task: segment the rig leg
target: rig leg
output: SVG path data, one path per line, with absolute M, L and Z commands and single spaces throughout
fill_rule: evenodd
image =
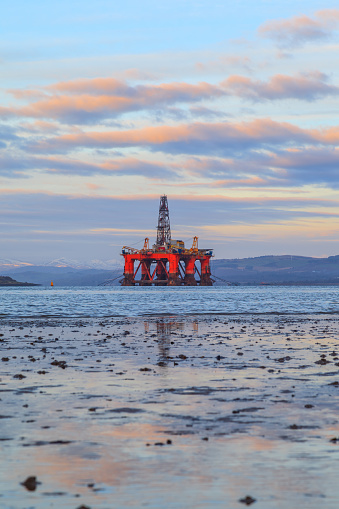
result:
M 167 259 L 162 259 L 157 261 L 156 270 L 156 281 L 160 281 L 162 282 L 158 284 L 161 286 L 166 286 L 167 276 L 166 270 L 165 270 L 167 262 Z
M 179 255 L 173 254 L 169 254 L 169 269 L 168 286 L 180 286 L 181 282 L 179 274 Z
M 123 286 L 135 286 L 134 273 L 134 259 L 127 255 L 125 257 L 124 278 L 121 284 Z
M 203 286 L 212 286 L 213 284 L 211 277 L 210 264 L 210 258 L 208 257 L 203 257 L 201 260 L 201 280 L 200 285 Z
M 150 279 L 151 261 L 152 260 L 143 260 L 141 264 L 142 277 L 141 278 L 140 286 L 149 286 L 153 283 L 152 282 Z
M 133 279 L 133 274 L 131 275 L 128 274 L 124 274 L 124 279 L 122 281 L 121 286 L 135 286 L 134 277 Z
M 195 273 L 195 265 L 196 257 L 192 256 L 185 260 L 185 271 L 184 284 L 187 286 L 196 286 L 197 282 L 194 275 Z
M 168 286 L 181 286 L 181 281 L 177 274 L 175 273 L 169 274 L 168 282 Z

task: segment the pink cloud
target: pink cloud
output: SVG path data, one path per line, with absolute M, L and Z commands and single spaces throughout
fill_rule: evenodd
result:
M 39 96 L 39 100 L 22 107 L 0 108 L 0 115 L 5 117 L 16 116 L 23 116 L 37 118 L 50 118 L 62 120 L 67 122 L 84 123 L 90 120 L 113 117 L 127 112 L 165 107 L 178 103 L 194 103 L 206 99 L 215 98 L 225 95 L 225 91 L 217 85 L 202 82 L 197 84 L 179 83 L 166 83 L 158 85 L 144 85 L 130 86 L 126 82 L 112 78 L 98 78 L 94 79 L 84 79 L 57 83 L 46 88 L 43 92 L 29 90 L 9 91 L 17 98 L 29 100 Z
M 318 10 L 315 14 L 317 18 L 328 24 L 328 26 L 335 28 L 338 26 L 339 20 L 339 9 L 326 9 Z
M 86 186 L 89 190 L 97 190 L 101 188 L 103 187 L 93 183 L 87 183 Z
M 331 143 L 330 138 L 336 139 L 335 129 L 320 132 L 303 129 L 289 123 L 280 123 L 267 119 L 258 119 L 248 122 L 202 123 L 184 124 L 176 126 L 170 126 L 148 127 L 140 129 L 122 130 L 106 132 L 90 132 L 78 134 L 69 134 L 38 143 L 33 147 L 39 150 L 65 150 L 80 147 L 114 148 L 119 147 L 146 147 L 170 153 L 223 153 L 268 145 L 290 144 L 312 142 L 321 140 L 327 143 Z
M 269 21 L 260 26 L 258 31 L 260 35 L 276 40 L 281 47 L 295 47 L 309 41 L 313 41 L 327 38 L 331 36 L 334 30 L 338 29 L 339 21 L 339 9 L 323 9 L 315 13 L 313 18 L 303 14 L 286 19 L 274 20 Z
M 43 98 L 41 97 L 46 97 L 47 94 L 42 90 L 38 89 L 9 89 L 8 92 L 9 93 L 19 100 L 37 100 Z
M 144 85 L 130 86 L 126 82 L 112 78 L 98 78 L 94 79 L 85 79 L 58 83 L 48 88 L 54 91 L 78 95 L 84 94 L 88 100 L 88 95 L 103 95 L 103 97 L 111 97 L 118 101 L 123 99 L 142 104 L 149 104 L 181 102 L 187 102 L 200 100 L 204 98 L 219 96 L 223 94 L 219 87 L 205 82 L 201 82 L 197 84 L 191 84 L 180 82 L 165 83 L 157 85 Z
M 20 124 L 20 128 L 27 132 L 32 133 L 50 134 L 52 133 L 56 134 L 58 133 L 60 129 L 60 125 L 58 123 L 54 122 L 50 122 L 42 120 L 36 120 L 33 122 L 23 122 Z
M 268 81 L 255 80 L 239 75 L 232 75 L 219 84 L 213 84 L 202 82 L 197 84 L 181 83 L 165 83 L 157 85 L 142 85 L 132 86 L 123 81 L 112 78 L 83 79 L 65 82 L 60 82 L 45 88 L 36 101 L 33 90 L 15 91 L 16 97 L 28 99 L 28 105 L 22 106 L 0 108 L 0 114 L 3 118 L 18 116 L 41 119 L 52 119 L 71 124 L 84 124 L 110 118 L 114 118 L 133 111 L 155 111 L 159 109 L 165 109 L 168 113 L 173 112 L 173 106 L 180 103 L 198 103 L 204 100 L 215 99 L 225 96 L 237 96 L 243 99 L 250 99 L 256 101 L 290 99 L 306 100 L 310 101 L 331 95 L 338 95 L 339 88 L 326 82 L 327 76 L 317 71 L 310 73 L 299 74 L 291 76 L 281 74 L 272 76 Z M 224 115 L 207 108 L 201 108 L 191 109 L 191 114 L 198 116 L 207 116 L 214 117 Z M 174 111 L 180 119 L 180 114 L 183 110 Z

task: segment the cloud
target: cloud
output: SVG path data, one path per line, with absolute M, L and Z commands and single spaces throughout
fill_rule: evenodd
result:
M 309 147 L 309 148 L 280 151 L 271 158 L 270 165 L 271 168 L 278 168 L 284 171 L 284 179 L 287 185 L 305 185 L 312 184 L 323 185 L 335 189 L 339 189 L 339 181 L 338 177 L 339 165 L 339 149 L 334 147 L 323 148 L 317 147 Z
M 166 115 L 178 120 L 188 115 L 187 109 L 178 109 L 176 105 L 194 104 L 229 96 L 236 96 L 244 100 L 260 101 L 292 99 L 311 101 L 338 94 L 339 88 L 328 83 L 328 76 L 317 71 L 292 76 L 280 74 L 272 76 L 268 81 L 256 80 L 240 75 L 232 75 L 217 85 L 204 82 L 196 84 L 180 82 L 132 86 L 121 80 L 110 78 L 82 79 L 57 83 L 40 90 L 27 90 L 9 91 L 18 100 L 25 100 L 28 104 L 12 107 L 0 107 L 0 114 L 3 118 L 22 117 L 59 121 L 68 124 L 89 124 L 108 119 L 113 119 L 132 112 L 150 111 L 162 120 Z M 201 116 L 215 115 L 219 114 L 205 105 L 197 105 L 190 111 Z
M 317 71 L 313 72 L 291 76 L 279 74 L 272 76 L 270 80 L 266 82 L 252 79 L 242 76 L 234 75 L 223 81 L 221 85 L 225 89 L 227 93 L 256 101 L 272 100 L 293 99 L 312 101 L 328 96 L 336 96 L 339 92 L 339 87 L 327 84 L 328 78 L 325 74 Z
M 287 145 L 294 146 L 301 143 L 311 143 L 318 142 L 330 144 L 339 140 L 339 128 L 332 128 L 322 131 L 302 129 L 292 124 L 284 122 L 279 123 L 269 119 L 258 119 L 247 122 L 201 123 L 184 124 L 175 126 L 146 127 L 139 129 L 100 132 L 100 131 L 77 134 L 68 134 L 28 145 L 26 149 L 44 152 L 61 152 L 82 147 L 91 148 L 104 148 L 109 149 L 131 147 L 141 147 L 156 151 L 174 154 L 204 154 L 225 155 L 234 154 L 242 150 L 266 148 L 273 146 Z
M 229 68 L 240 67 L 245 69 L 250 72 L 251 70 L 251 61 L 249 57 L 240 56 L 232 55 L 223 55 L 216 59 L 211 59 L 207 61 L 199 62 L 195 63 L 195 67 L 198 71 L 205 72 L 219 72 L 217 73 L 228 71 Z
M 287 19 L 273 20 L 267 22 L 260 26 L 258 31 L 261 36 L 275 40 L 281 48 L 291 48 L 300 46 L 308 42 L 314 42 L 320 40 L 328 39 L 339 26 L 339 9 L 326 9 L 315 12 L 313 19 L 306 15 L 295 16 Z
M 33 172 L 37 171 L 52 175 L 78 176 L 82 177 L 99 175 L 111 177 L 141 176 L 154 181 L 166 181 L 166 186 L 191 189 L 202 188 L 216 189 L 220 188 L 247 188 L 264 189 L 269 187 L 277 189 L 299 187 L 307 185 L 319 185 L 334 189 L 338 189 L 339 150 L 332 147 L 322 148 L 318 147 L 298 148 L 282 150 L 278 146 L 275 151 L 263 152 L 251 150 L 243 151 L 240 155 L 233 157 L 190 157 L 169 163 L 161 161 L 153 162 L 130 157 L 112 159 L 108 158 L 102 162 L 95 164 L 82 160 L 63 157 L 29 157 L 25 154 L 21 157 L 0 156 L 0 175 L 10 178 L 27 178 Z M 89 184 L 88 189 L 95 190 L 101 187 L 97 185 Z
M 0 108 L 0 113 L 3 117 L 20 116 L 39 118 L 55 119 L 68 123 L 90 123 L 101 119 L 115 117 L 128 112 L 144 110 L 154 110 L 160 107 L 166 107 L 180 103 L 198 102 L 204 99 L 216 98 L 226 94 L 219 86 L 203 82 L 197 84 L 179 83 L 166 83 L 158 85 L 140 85 L 132 86 L 123 81 L 112 78 L 95 78 L 61 82 L 45 88 L 42 94 L 42 98 L 25 106 L 13 108 L 6 107 Z M 16 96 L 29 98 L 34 97 L 34 91 L 20 91 L 15 92 Z
M 16 133 L 14 128 L 5 124 L 0 124 L 0 148 L 1 150 L 5 149 L 13 143 L 17 142 L 21 139 L 20 138 Z
M 11 142 L 16 141 L 20 139 L 18 135 L 16 133 L 16 129 L 13 127 L 6 124 L 0 124 L 0 139 L 6 141 Z
M 241 157 L 235 158 L 194 157 L 186 160 L 181 166 L 192 176 L 210 179 L 209 187 L 222 187 L 226 188 L 237 187 L 253 187 L 258 189 L 267 187 L 276 188 L 290 188 L 310 185 L 325 186 L 332 189 L 338 189 L 339 185 L 338 173 L 339 163 L 339 149 L 334 147 L 325 147 L 289 148 L 284 150 L 278 147 L 275 151 L 265 152 L 259 152 L 251 151 L 243 153 Z M 201 182 L 198 186 L 205 187 L 207 182 Z
M 25 155 L 21 156 L 2 155 L 0 158 L 0 175 L 15 178 L 27 177 L 27 175 L 33 171 L 40 170 L 49 173 L 59 175 L 70 175 L 86 176 L 95 175 L 118 176 L 142 176 L 151 179 L 157 179 L 174 178 L 178 177 L 177 170 L 161 163 L 152 162 L 130 157 L 111 159 L 107 159 L 102 163 L 95 164 L 79 159 L 77 160 L 69 158 L 59 157 L 43 157 L 29 156 Z
M 219 110 L 216 110 L 202 106 L 196 106 L 190 108 L 190 112 L 193 117 L 197 117 L 206 119 L 221 118 L 225 118 L 231 116 Z
M 60 127 L 59 123 L 55 122 L 49 122 L 42 120 L 36 120 L 33 122 L 29 121 L 20 123 L 19 129 L 27 133 L 51 134 L 56 134 L 60 131 Z
M 279 174 L 276 169 L 272 169 L 269 164 L 271 160 L 269 156 L 251 151 L 244 153 L 238 158 L 191 157 L 181 164 L 189 176 L 197 178 L 210 179 L 210 183 L 206 185 L 206 181 L 196 184 L 192 184 L 201 187 L 208 185 L 211 188 L 241 187 L 243 188 L 250 187 L 261 188 L 269 186 L 272 187 L 280 187 L 287 183 Z
M 23 137 L 17 146 L 1 150 L 0 165 L 0 175 L 9 178 L 26 178 L 30 175 L 37 179 L 37 173 L 42 172 L 48 175 L 86 176 L 99 175 L 112 178 L 131 176 L 143 177 L 151 181 L 163 181 L 172 186 L 179 182 L 182 187 L 206 186 L 217 188 L 283 188 L 307 185 L 323 185 L 337 190 L 337 169 L 339 165 L 338 151 L 336 147 L 339 143 L 339 125 L 328 128 L 307 129 L 285 122 L 278 122 L 268 118 L 243 122 L 232 121 L 224 122 L 198 122 L 120 130 L 77 131 L 55 136 L 52 129 L 44 138 Z M 145 156 L 145 150 L 162 154 L 154 160 L 154 155 Z M 17 143 L 16 135 L 9 131 L 10 143 Z

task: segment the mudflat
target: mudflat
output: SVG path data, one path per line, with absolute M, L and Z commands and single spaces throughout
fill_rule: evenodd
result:
M 337 508 L 339 504 L 338 466 L 339 450 L 339 317 L 335 315 L 262 315 L 156 316 L 126 319 L 2 320 L 0 331 L 0 448 L 0 508 L 10 509 L 62 507 L 67 509 L 142 508 L 240 508 L 246 506 L 269 509 L 314 508 Z

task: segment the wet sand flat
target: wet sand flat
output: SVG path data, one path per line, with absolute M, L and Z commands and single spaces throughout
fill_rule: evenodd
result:
M 0 449 L 0 508 L 10 509 L 62 507 L 67 509 L 94 508 L 239 508 L 247 506 L 269 509 L 306 508 L 337 508 L 339 504 L 338 468 L 339 454 L 339 316 L 323 315 L 257 315 L 163 316 L 131 319 L 3 320 L 0 329 Z M 36 477 L 36 483 L 21 485 L 28 477 Z

